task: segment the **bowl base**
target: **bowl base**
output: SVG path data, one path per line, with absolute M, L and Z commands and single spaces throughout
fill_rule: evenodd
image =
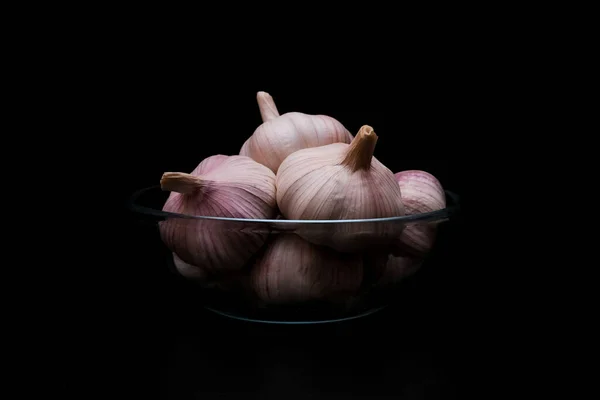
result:
M 219 315 L 229 318 L 249 322 L 269 324 L 294 325 L 305 325 L 314 324 L 335 323 L 347 321 L 362 318 L 373 314 L 385 308 L 386 305 L 367 310 L 355 315 L 344 317 L 319 320 L 318 319 L 312 320 L 293 320 L 285 321 L 287 320 L 264 319 L 253 318 L 235 314 L 230 312 L 222 311 L 218 309 L 207 306 L 205 306 L 206 309 Z

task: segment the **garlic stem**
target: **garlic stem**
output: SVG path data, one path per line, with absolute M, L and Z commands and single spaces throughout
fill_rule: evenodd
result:
M 367 125 L 363 125 L 360 129 L 356 136 L 352 141 L 344 158 L 341 163 L 341 164 L 349 167 L 352 171 L 357 171 L 361 169 L 368 170 L 371 165 L 371 161 L 373 157 L 375 147 L 378 137 L 371 126 Z
M 263 122 L 279 117 L 279 113 L 276 106 L 272 96 L 267 93 L 268 92 L 260 91 L 257 94 L 257 100 Z
M 162 177 L 160 182 L 162 191 L 166 191 L 177 192 L 183 194 L 189 194 L 194 192 L 203 186 L 202 180 L 198 177 L 190 174 L 178 172 L 165 172 Z

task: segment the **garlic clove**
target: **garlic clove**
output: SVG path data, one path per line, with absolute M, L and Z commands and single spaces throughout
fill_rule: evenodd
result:
M 281 165 L 276 175 L 277 201 L 279 209 L 286 218 L 302 220 L 340 220 L 385 218 L 405 215 L 400 188 L 391 171 L 373 156 L 378 137 L 371 126 L 363 125 L 351 144 L 338 143 L 296 151 L 287 157 Z M 320 245 L 326 245 L 342 252 L 358 252 L 377 245 L 383 247 L 399 236 L 404 224 L 388 222 L 353 222 L 351 223 L 325 224 L 314 223 L 299 227 L 298 234 L 307 240 Z
M 263 122 L 244 143 L 240 151 L 240 155 L 247 156 L 266 166 L 276 173 L 282 161 L 289 155 L 298 150 L 325 145 L 338 142 L 350 143 L 353 137 L 342 124 L 334 118 L 324 115 L 312 115 L 296 112 L 291 112 L 280 115 L 272 97 L 267 92 L 257 92 L 257 100 Z
M 176 270 L 179 275 L 205 289 L 215 290 L 229 293 L 234 292 L 243 294 L 250 293 L 249 278 L 248 274 L 244 271 L 236 271 L 228 273 L 214 275 L 210 275 L 202 268 L 186 263 L 173 252 L 173 262 Z
M 276 189 L 274 184 L 275 176 L 269 169 L 248 157 L 219 155 L 203 160 L 191 174 L 176 172 L 166 172 L 161 179 L 162 189 L 172 191 L 162 210 L 194 216 L 225 217 L 251 219 L 271 219 L 277 213 L 275 194 Z M 209 273 L 241 269 L 260 248 L 266 240 L 269 230 L 264 226 L 247 222 L 183 218 L 171 218 L 159 223 L 161 237 L 166 246 L 184 262 L 201 267 Z
M 187 263 L 182 260 L 174 253 L 172 255 L 175 268 L 178 273 L 183 277 L 190 280 L 201 282 L 206 282 L 208 279 L 208 275 L 206 271 L 200 267 L 195 266 Z
M 446 201 L 444 189 L 438 179 L 434 176 L 426 171 L 414 170 L 407 170 L 395 174 L 395 178 L 398 183 L 402 193 L 402 199 L 407 215 L 414 215 L 439 210 L 446 207 Z M 426 254 L 432 249 L 437 235 L 437 223 L 429 222 L 418 222 L 407 225 L 397 241 L 397 248 L 394 254 L 400 254 L 404 253 L 418 256 Z
M 272 242 L 268 243 L 266 250 L 257 261 L 251 272 L 251 285 L 258 298 L 268 304 L 287 304 L 332 299 L 356 294 L 361 285 L 363 271 L 362 259 L 353 255 L 340 254 L 329 248 L 315 245 L 308 242 L 294 234 L 281 234 L 274 237 Z

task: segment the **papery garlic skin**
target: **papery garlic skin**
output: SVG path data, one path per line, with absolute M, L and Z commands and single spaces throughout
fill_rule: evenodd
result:
M 257 99 L 260 109 L 263 122 L 253 133 L 251 137 L 244 143 L 240 151 L 240 155 L 247 156 L 266 166 L 276 174 L 281 163 L 289 155 L 298 150 L 325 145 L 338 142 L 351 143 L 352 135 L 340 122 L 333 118 L 325 115 L 312 115 L 296 112 L 291 112 L 280 115 L 271 96 L 265 92 L 257 92 Z
M 399 172 L 394 175 L 402 193 L 402 199 L 407 215 L 413 215 L 440 210 L 446 207 L 446 201 L 444 189 L 438 179 L 428 172 L 419 170 L 408 170 Z M 437 224 L 424 222 L 425 223 L 416 223 L 407 225 L 398 240 L 397 247 L 400 252 L 405 252 L 408 254 L 419 256 L 426 254 L 430 251 L 434 244 L 437 232 Z
M 340 254 L 329 248 L 312 244 L 294 234 L 279 234 L 267 246 L 265 251 L 253 267 L 251 274 L 251 285 L 258 298 L 268 304 L 285 304 L 332 299 L 353 295 L 358 291 L 362 283 L 363 271 L 362 259 L 354 255 Z
M 370 126 L 364 125 L 351 144 L 337 143 L 319 147 L 300 150 L 287 157 L 281 165 L 276 176 L 277 202 L 279 209 L 287 219 L 302 220 L 337 220 L 381 218 L 401 216 L 405 214 L 400 187 L 396 181 L 392 172 L 373 156 L 377 136 Z M 296 233 L 314 243 L 327 245 L 339 251 L 360 251 L 386 239 L 391 240 L 400 235 L 404 225 L 392 222 L 378 223 L 368 223 L 322 224 L 315 225 L 314 229 L 307 225 Z
M 203 160 L 191 174 L 179 173 L 165 173 L 161 181 L 162 189 L 172 191 L 163 208 L 165 211 L 194 216 L 203 216 L 254 219 L 269 219 L 274 217 L 276 212 L 275 175 L 266 167 L 247 157 L 215 155 Z M 170 218 L 159 223 L 161 237 L 166 246 L 186 263 L 203 268 L 208 273 L 213 273 L 241 269 L 265 242 L 269 231 L 249 229 L 249 225 L 236 221 L 178 218 Z

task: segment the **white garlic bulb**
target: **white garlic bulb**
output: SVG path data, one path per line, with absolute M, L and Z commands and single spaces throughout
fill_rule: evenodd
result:
M 361 286 L 363 274 L 362 259 L 354 255 L 340 254 L 329 248 L 315 245 L 308 242 L 294 234 L 282 234 L 275 237 L 273 241 L 268 244 L 265 251 L 254 266 L 251 275 L 251 285 L 258 298 L 267 303 L 276 304 L 285 304 L 319 300 L 334 299 L 340 296 L 348 296 L 356 293 Z
M 395 174 L 395 178 L 399 185 L 402 195 L 402 199 L 405 209 L 407 215 L 412 215 L 440 210 L 446 207 L 446 201 L 444 189 L 437 178 L 428 172 L 419 170 L 407 170 Z M 437 224 L 432 222 L 419 222 L 407 225 L 397 241 L 397 248 L 409 254 L 419 256 L 426 254 L 430 251 L 435 241 L 437 230 Z
M 257 98 L 263 122 L 241 148 L 240 155 L 248 156 L 269 168 L 276 173 L 282 161 L 290 154 L 301 149 L 320 146 L 338 142 L 350 143 L 352 136 L 340 122 L 331 117 L 323 115 L 312 115 L 296 112 L 291 112 L 280 115 L 271 96 L 265 92 L 257 92 Z
M 275 185 L 275 176 L 272 171 L 248 157 L 216 155 L 203 160 L 191 174 L 172 172 L 164 173 L 161 182 L 162 189 L 172 191 L 162 210 L 187 215 L 255 219 L 266 219 L 273 218 L 276 212 Z M 217 220 L 181 218 L 169 218 L 160 222 L 160 231 L 162 239 L 168 248 L 186 263 L 202 268 L 208 273 L 241 269 L 265 242 L 268 232 L 250 229 L 249 225 L 242 222 Z
M 277 202 L 279 209 L 287 219 L 302 220 L 336 220 L 380 218 L 402 216 L 404 211 L 400 187 L 396 181 L 392 172 L 372 155 L 378 138 L 372 127 L 364 125 L 350 144 L 336 143 L 324 146 L 300 150 L 287 157 L 281 165 L 276 176 Z M 343 252 L 361 251 L 374 245 L 383 245 L 399 236 L 403 228 L 401 223 L 380 222 L 362 223 L 320 224 L 300 227 L 297 233 L 313 243 L 326 245 Z

